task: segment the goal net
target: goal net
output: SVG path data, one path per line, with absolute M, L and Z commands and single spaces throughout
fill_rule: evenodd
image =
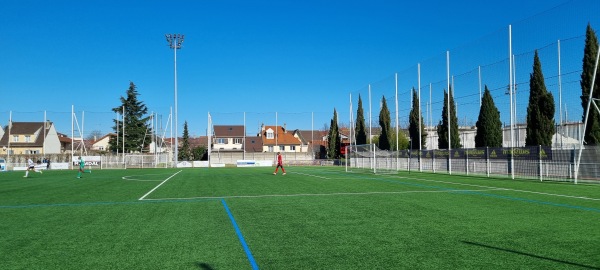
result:
M 346 146 L 346 171 L 351 172 L 368 172 L 378 174 L 394 174 L 398 171 L 400 163 L 398 152 L 394 151 L 384 150 L 379 149 L 375 144 L 365 144 L 363 145 L 354 145 Z

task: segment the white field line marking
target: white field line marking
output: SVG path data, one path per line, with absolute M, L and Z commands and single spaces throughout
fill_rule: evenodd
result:
M 176 198 L 166 198 L 144 199 L 149 201 L 151 200 L 155 201 L 168 200 L 181 200 L 204 199 L 216 199 L 239 198 L 258 198 L 281 197 L 299 197 L 322 196 L 330 196 L 353 195 L 374 195 L 397 194 L 420 193 L 442 193 L 465 192 L 479 192 L 483 191 L 506 190 L 502 188 L 492 188 L 494 189 L 478 190 L 463 190 L 459 189 L 453 190 L 438 190 L 416 191 L 418 190 L 412 191 L 386 192 L 364 192 L 348 193 L 344 192 L 330 193 L 318 193 L 310 194 L 312 193 L 296 194 L 278 194 L 256 195 L 238 195 L 230 196 L 208 197 L 198 197 Z
M 331 179 L 323 176 L 321 176 L 315 175 L 303 173 L 298 172 L 294 172 L 294 174 L 298 174 L 308 176 L 319 178 L 326 179 Z
M 177 172 L 170 176 L 155 187 L 147 193 L 137 200 L 144 200 L 146 196 L 147 196 L 157 189 L 158 188 L 163 184 L 179 173 L 181 172 L 181 170 Z
M 133 178 L 132 177 L 142 176 L 155 175 L 157 174 L 149 174 L 147 175 L 138 175 L 124 176 L 123 175 L 122 180 L 131 181 L 150 181 L 148 182 L 157 181 L 164 181 L 160 179 L 155 180 L 149 179 L 151 180 L 145 180 Z
M 600 201 L 600 198 L 595 198 L 575 196 L 561 194 L 557 194 L 540 192 L 523 190 L 504 188 L 489 186 L 470 184 L 452 182 L 436 180 L 417 178 L 411 177 L 391 176 L 395 178 L 414 180 L 418 180 L 422 181 L 449 184 L 467 186 L 485 188 L 489 188 L 492 190 L 503 190 L 519 192 L 550 196 L 569 198 L 574 199 L 578 199 L 596 201 Z
M 600 201 L 600 198 L 595 198 L 576 196 L 560 194 L 558 194 L 539 192 L 523 190 L 510 189 L 506 189 L 504 190 L 513 191 L 526 193 L 530 193 L 534 194 L 551 196 L 562 197 L 575 199 L 579 199 L 596 201 Z

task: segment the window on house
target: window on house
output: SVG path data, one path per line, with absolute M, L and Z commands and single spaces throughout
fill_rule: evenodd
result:
M 285 146 L 279 146 L 279 151 L 285 151 Z
M 13 142 L 19 142 L 19 136 L 17 135 L 13 135 Z
M 294 145 L 290 146 L 290 150 L 293 151 L 297 150 L 296 149 L 296 146 L 292 146 Z
M 227 143 L 227 139 L 223 138 L 217 138 L 216 141 L 217 144 L 225 144 Z
M 272 129 L 268 129 L 266 135 L 268 140 L 269 139 L 274 139 L 274 133 Z
M 25 138 L 25 142 L 31 142 L 31 136 L 30 135 L 26 135 Z
M 274 152 L 274 150 L 273 146 L 268 146 L 268 152 Z
M 242 144 L 242 138 L 234 138 L 234 144 Z

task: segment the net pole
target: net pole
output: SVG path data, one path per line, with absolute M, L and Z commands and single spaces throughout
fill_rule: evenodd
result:
M 208 168 L 210 168 L 211 158 L 212 158 L 211 153 L 212 143 L 212 121 L 211 116 L 209 111 L 208 114 L 207 118 L 208 118 L 207 122 L 208 126 L 207 125 L 208 148 Z
M 243 146 L 242 144 L 243 150 L 243 159 L 246 160 L 246 148 L 245 150 L 246 142 L 246 112 L 243 112 L 243 121 L 244 125 L 243 130 Z
M 480 108 L 482 105 L 482 88 L 481 71 L 481 66 L 478 66 L 478 82 L 479 94 L 479 98 Z
M 122 132 L 122 143 L 123 141 L 122 150 L 122 160 L 123 166 L 126 170 L 125 155 L 125 106 L 122 106 L 122 119 L 123 127 Z
M 559 100 L 559 126 L 562 133 L 563 126 L 562 113 L 562 90 L 561 69 L 561 55 L 560 40 L 557 41 L 558 71 L 558 80 Z M 562 150 L 563 148 L 563 137 L 561 133 L 560 140 L 560 144 Z
M 368 87 L 369 103 L 369 141 L 371 149 L 374 153 L 374 148 L 371 146 L 375 146 L 371 143 L 372 137 L 372 113 L 371 94 L 371 86 L 369 83 Z M 374 162 L 373 159 L 370 164 L 372 169 L 374 166 Z
M 350 100 L 349 109 L 350 120 L 349 131 L 349 145 L 345 147 L 346 159 L 346 171 L 348 171 L 348 164 L 350 155 L 349 152 L 350 148 L 348 146 L 351 146 L 353 141 L 353 136 L 352 132 L 353 128 L 353 112 L 352 95 L 350 92 L 349 97 L 349 102 Z
M 345 146 L 346 159 L 345 166 L 345 171 L 348 172 L 348 168 L 349 154 L 348 150 L 349 150 L 348 146 Z
M 74 105 L 72 105 L 71 116 L 71 153 L 71 157 L 70 164 L 72 170 L 73 168 L 73 162 L 74 144 L 74 140 L 73 142 L 74 136 Z
M 45 156 L 46 152 L 45 154 L 46 142 L 45 144 L 46 136 L 46 123 L 47 119 L 46 110 L 44 110 L 44 114 L 43 129 L 43 140 L 42 155 Z
M 84 129 L 85 115 L 85 111 L 82 111 L 82 121 L 80 133 L 80 141 L 81 139 L 82 148 L 81 152 L 87 155 L 87 150 L 85 146 L 84 137 Z
M 590 109 L 593 96 L 593 90 L 595 83 L 600 55 L 600 50 L 598 50 L 595 63 L 594 71 L 591 84 L 590 89 L 588 100 L 587 108 L 585 112 L 585 118 L 583 128 L 583 132 L 581 133 L 580 140 L 580 144 L 578 156 L 575 168 L 575 184 L 579 183 L 578 182 L 578 175 L 580 163 L 583 147 L 583 142 L 589 115 L 589 111 Z
M 118 112 L 115 112 L 116 116 L 116 120 L 115 122 L 117 134 L 116 139 L 116 145 L 115 147 L 117 151 L 116 151 L 117 153 L 117 158 L 118 156 L 119 137 L 119 129 L 118 120 L 119 122 Z M 111 150 L 112 152 L 112 149 Z
M 449 51 L 447 51 L 446 56 L 447 79 L 448 98 L 447 99 L 447 114 L 448 136 L 448 170 L 449 174 L 452 174 L 451 163 L 452 165 L 451 158 L 451 126 L 450 121 L 451 123 L 450 112 L 450 96 L 451 92 L 450 85 L 450 58 Z
M 421 73 L 420 64 L 419 62 L 417 66 L 418 70 L 418 107 L 419 127 L 419 151 L 418 156 L 419 168 L 419 172 L 422 172 L 421 152 L 422 150 L 422 122 L 421 101 Z
M 373 155 L 373 159 L 372 164 L 373 162 L 373 171 L 376 175 L 377 171 L 376 160 L 376 151 L 375 146 L 374 144 L 370 144 L 370 148 L 374 150 L 372 151 Z
M 399 171 L 399 159 L 398 155 L 399 151 L 399 116 L 398 109 L 399 111 L 398 100 L 398 75 L 399 74 L 395 73 L 395 108 L 396 112 L 395 114 L 396 134 L 396 171 Z
M 314 116 L 314 112 L 311 112 L 311 143 L 310 141 L 311 151 L 314 159 L 315 152 L 314 149 Z
M 170 153 L 174 153 L 173 142 L 173 109 L 174 108 L 170 107 L 170 114 L 169 119 L 171 120 L 170 123 L 170 139 L 171 137 L 170 144 Z M 175 167 L 174 157 L 171 157 L 171 161 L 172 167 Z M 123 130 L 123 136 L 124 134 L 124 128 Z M 124 140 L 124 137 L 123 138 Z
M 514 140 L 513 115 L 514 111 L 513 110 L 513 71 L 512 73 L 513 66 L 512 61 L 513 63 L 512 52 L 512 25 L 509 25 L 509 87 L 510 109 L 510 114 L 511 112 L 510 121 L 510 136 L 511 158 L 510 156 L 511 162 L 510 168 L 511 172 L 511 179 L 514 179 L 514 157 L 513 153 L 514 149 Z
M 6 170 L 8 170 L 8 167 L 10 163 L 10 157 L 11 153 L 10 144 L 10 138 L 12 126 L 12 111 L 10 111 L 9 114 L 9 124 L 8 128 L 7 145 L 8 149 Z M 13 171 L 14 169 L 14 164 L 13 166 Z

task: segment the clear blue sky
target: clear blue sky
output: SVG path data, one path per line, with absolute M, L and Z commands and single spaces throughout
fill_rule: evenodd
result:
M 349 93 L 368 95 L 364 90 L 368 84 L 388 80 L 396 72 L 405 70 L 429 59 L 445 59 L 445 52 L 454 48 L 469 48 L 470 44 L 490 35 L 506 38 L 508 25 L 535 18 L 524 26 L 556 21 L 550 13 L 537 19 L 535 15 L 568 1 L 562 0 L 532 1 L 526 0 L 488 1 L 294 1 L 79 1 L 63 0 L 51 1 L 8 0 L 0 2 L 0 91 L 1 95 L 0 122 L 5 126 L 12 110 L 14 121 L 42 121 L 44 110 L 60 132 L 71 134 L 71 105 L 75 106 L 79 121 L 85 120 L 85 131 L 99 130 L 105 133 L 111 131 L 112 108 L 120 105 L 119 97 L 124 95 L 131 81 L 137 85 L 141 100 L 153 111 L 162 115 L 164 126 L 173 102 L 173 51 L 168 48 L 164 35 L 168 33 L 186 34 L 183 48 L 177 52 L 180 132 L 183 122 L 188 121 L 191 135 L 205 135 L 207 112 L 212 112 L 217 124 L 243 124 L 243 112 L 248 112 L 248 133 L 253 133 L 259 122 L 274 125 L 277 111 L 279 124 L 287 123 L 288 128 L 320 128 L 329 123 L 335 108 L 339 111 L 341 121 L 348 122 Z M 529 51 L 560 39 L 583 35 L 588 21 L 600 29 L 598 1 L 575 0 L 573 6 L 592 5 L 591 9 L 567 12 L 561 19 L 577 17 L 576 27 L 569 25 L 554 35 L 552 29 L 544 29 L 548 36 L 535 32 L 538 43 L 517 44 L 514 48 Z M 475 47 L 508 56 L 506 41 Z M 450 68 L 459 72 L 465 72 L 478 65 L 463 62 L 464 69 L 457 63 Z M 485 60 L 480 65 L 492 63 L 498 59 Z M 576 63 L 581 63 L 581 56 L 575 56 Z M 393 107 L 393 100 L 388 100 L 388 106 Z M 409 103 L 405 95 L 401 103 Z M 526 96 L 517 102 L 526 103 Z M 441 113 L 434 108 L 434 117 Z

